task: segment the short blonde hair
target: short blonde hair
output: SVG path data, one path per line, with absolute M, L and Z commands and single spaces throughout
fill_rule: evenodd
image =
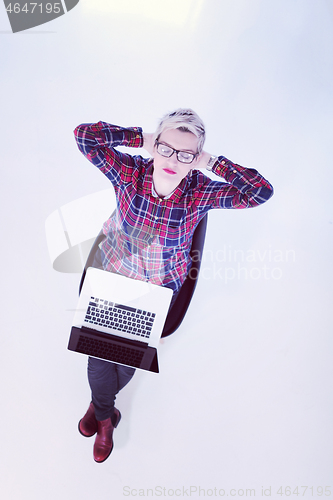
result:
M 154 137 L 154 143 L 158 140 L 163 131 L 173 129 L 178 129 L 184 132 L 189 132 L 195 135 L 198 139 L 198 153 L 202 152 L 205 139 L 205 127 L 203 122 L 199 116 L 191 109 L 178 108 L 174 111 L 163 116 L 155 132 Z

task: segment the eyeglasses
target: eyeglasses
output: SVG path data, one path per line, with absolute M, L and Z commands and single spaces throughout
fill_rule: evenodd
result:
M 198 154 L 198 153 L 194 154 L 183 151 L 178 151 L 168 146 L 157 141 L 155 141 L 155 142 L 157 146 L 157 151 L 161 156 L 170 158 L 175 152 L 179 162 L 188 164 L 192 163 L 195 158 Z

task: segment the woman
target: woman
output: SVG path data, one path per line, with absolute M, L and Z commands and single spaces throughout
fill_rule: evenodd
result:
M 190 109 L 179 109 L 164 116 L 154 134 L 143 133 L 141 128 L 123 128 L 102 122 L 77 126 L 75 130 L 76 141 L 81 152 L 108 177 L 115 189 L 117 204 L 116 214 L 104 223 L 103 230 L 106 237 L 101 246 L 93 265 L 107 270 L 172 288 L 174 300 L 191 267 L 190 251 L 192 238 L 195 228 L 207 211 L 214 208 L 247 208 L 256 206 L 268 200 L 273 192 L 273 188 L 256 170 L 245 168 L 233 163 L 223 156 L 216 157 L 202 150 L 205 138 L 204 124 L 196 113 Z M 79 421 L 79 431 L 86 437 L 97 434 L 94 446 L 94 458 L 97 463 L 107 459 L 113 448 L 112 434 L 121 417 L 119 410 L 114 407 L 116 394 L 127 384 L 134 374 L 135 369 L 89 357 L 88 364 L 88 378 L 92 393 L 92 401 L 85 416 Z M 122 153 L 116 150 L 116 146 L 143 147 L 153 156 L 147 159 Z M 202 173 L 204 169 L 211 170 L 226 181 L 213 181 Z

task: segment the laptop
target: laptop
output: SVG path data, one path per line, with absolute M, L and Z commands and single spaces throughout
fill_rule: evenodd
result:
M 173 293 L 172 289 L 143 281 L 137 280 L 96 268 L 88 267 L 72 326 L 69 340 L 68 349 L 97 358 L 128 366 L 159 373 L 157 349 L 171 301 Z

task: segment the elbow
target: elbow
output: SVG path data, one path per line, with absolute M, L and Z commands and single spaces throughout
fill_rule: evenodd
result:
M 272 185 L 271 184 L 267 190 L 268 190 L 268 195 L 267 200 L 268 200 L 272 197 L 274 193 L 274 189 Z
M 88 134 L 89 125 L 87 124 L 81 124 L 74 129 L 74 136 L 78 147 L 82 154 L 86 156 L 88 155 L 93 146 L 92 141 L 89 139 Z
M 272 186 L 270 184 L 269 187 L 263 187 L 260 191 L 256 197 L 258 204 L 260 204 L 264 203 L 270 199 L 273 195 L 274 194 L 274 190 Z
M 268 201 L 272 196 L 274 192 L 273 187 L 269 185 L 268 187 L 261 187 L 259 191 L 255 193 L 251 192 L 252 191 L 247 192 L 247 201 L 248 203 L 247 208 L 258 206 Z

